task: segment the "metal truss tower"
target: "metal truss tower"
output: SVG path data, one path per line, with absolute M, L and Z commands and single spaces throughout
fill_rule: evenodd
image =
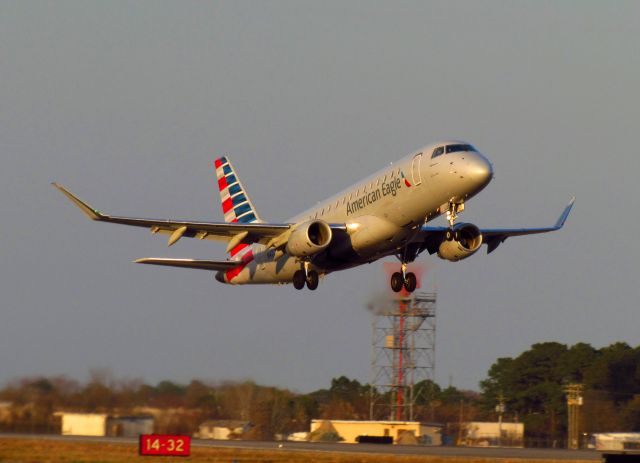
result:
M 372 333 L 371 378 L 370 419 L 386 419 L 400 421 L 414 421 L 414 407 L 421 393 L 413 387 L 423 380 L 434 380 L 435 370 L 436 306 L 436 293 L 418 292 L 409 295 L 404 290 L 394 298 L 380 301 L 372 305 Z
M 583 404 L 583 398 L 582 393 L 584 388 L 582 384 L 569 384 L 563 389 L 567 395 L 568 421 L 568 449 L 578 450 L 580 446 L 579 420 L 580 412 L 580 408 Z

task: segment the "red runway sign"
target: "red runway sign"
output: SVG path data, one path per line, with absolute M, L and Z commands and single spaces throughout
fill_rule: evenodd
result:
M 139 454 L 142 456 L 190 456 L 190 446 L 191 440 L 190 436 L 174 435 L 166 435 L 153 434 L 149 435 L 140 435 L 139 448 Z

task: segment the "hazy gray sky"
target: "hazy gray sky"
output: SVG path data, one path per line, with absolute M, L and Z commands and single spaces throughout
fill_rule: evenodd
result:
M 496 177 L 482 194 L 469 203 L 461 219 L 482 226 L 551 225 L 573 194 L 578 200 L 565 230 L 556 234 L 509 240 L 489 257 L 484 252 L 455 264 L 424 256 L 419 261 L 429 269 L 425 286 L 438 288 L 437 381 L 475 389 L 496 357 L 517 355 L 533 343 L 552 340 L 570 344 L 583 341 L 598 347 L 620 340 L 639 345 L 638 268 L 640 260 L 638 205 L 639 201 L 640 63 L 640 2 L 456 2 L 274 2 L 142 2 L 45 2 L 3 1 L 0 10 L 0 383 L 21 375 L 65 374 L 84 380 L 90 368 L 108 367 L 118 376 L 177 380 L 246 378 L 305 391 L 327 386 L 332 377 L 343 374 L 368 382 L 370 362 L 370 324 L 365 305 L 387 281 L 381 263 L 327 276 L 315 293 L 286 287 L 231 287 L 218 284 L 208 272 L 147 267 L 130 263 L 135 258 L 152 256 L 223 258 L 225 245 L 184 239 L 168 250 L 165 237 L 152 236 L 144 230 L 90 222 L 48 183 L 57 180 L 104 212 L 144 217 L 222 220 L 211 161 L 222 153 L 230 156 L 262 217 L 281 221 L 424 144 L 454 137 L 470 141 L 493 161 Z

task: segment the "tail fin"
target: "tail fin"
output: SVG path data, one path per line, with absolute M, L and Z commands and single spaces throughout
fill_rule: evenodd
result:
M 235 222 L 244 223 L 263 223 L 256 211 L 249 197 L 241 183 L 234 168 L 226 156 L 215 160 L 215 168 L 224 218 L 225 222 L 231 223 Z M 240 242 L 230 250 L 231 257 L 235 260 L 243 260 L 251 256 L 250 251 L 252 250 L 248 244 Z
M 227 157 L 222 157 L 215 160 L 215 167 L 223 212 L 225 221 L 229 223 L 234 222 L 247 223 L 262 222 L 238 177 L 236 172 Z

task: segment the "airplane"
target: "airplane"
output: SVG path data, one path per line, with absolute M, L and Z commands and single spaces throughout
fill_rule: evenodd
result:
M 214 165 L 225 222 L 208 222 L 131 218 L 104 214 L 81 200 L 57 183 L 52 183 L 92 220 L 148 228 L 153 233 L 169 235 L 168 247 L 184 237 L 224 241 L 229 258 L 225 260 L 207 260 L 164 258 L 141 258 L 135 263 L 214 271 L 216 281 L 232 285 L 255 284 L 292 284 L 297 289 L 316 290 L 320 278 L 330 273 L 351 268 L 389 256 L 396 256 L 400 263 L 398 271 L 391 274 L 391 290 L 413 292 L 418 284 L 415 274 L 407 271 L 407 264 L 413 262 L 424 250 L 445 260 L 454 262 L 469 258 L 485 243 L 490 254 L 509 237 L 550 232 L 562 229 L 576 198 L 571 200 L 553 226 L 534 228 L 481 228 L 471 223 L 456 222 L 466 203 L 487 186 L 493 177 L 493 167 L 489 160 L 469 143 L 453 140 L 432 144 L 415 151 L 352 186 L 282 223 L 267 222 L 261 219 L 227 155 L 216 159 Z M 449 226 L 428 226 L 427 223 L 444 214 Z

